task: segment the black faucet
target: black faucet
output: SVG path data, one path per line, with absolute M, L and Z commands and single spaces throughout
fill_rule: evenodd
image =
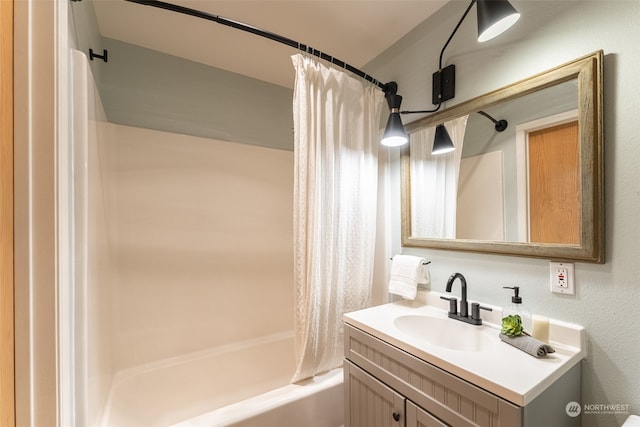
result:
M 448 317 L 451 318 L 475 325 L 481 325 L 482 323 L 479 313 L 481 309 L 492 311 L 491 308 L 480 306 L 479 303 L 472 303 L 472 309 L 471 316 L 468 315 L 467 288 L 466 278 L 460 273 L 454 273 L 449 278 L 446 285 L 446 292 L 450 293 L 452 290 L 452 285 L 456 279 L 460 279 L 461 285 L 461 289 L 460 312 L 457 311 L 457 301 L 454 297 L 448 298 L 441 295 L 441 299 L 450 301 L 450 306 L 448 314 Z
M 452 290 L 452 285 L 456 279 L 460 279 L 461 285 L 461 291 L 460 310 L 459 315 L 462 317 L 468 317 L 467 289 L 467 285 L 465 277 L 460 273 L 453 273 L 449 278 L 446 285 L 446 292 L 450 293 Z

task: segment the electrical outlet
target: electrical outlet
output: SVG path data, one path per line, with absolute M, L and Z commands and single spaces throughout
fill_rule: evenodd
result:
M 572 295 L 575 295 L 574 267 L 574 263 L 564 263 L 550 262 L 550 286 L 551 292 L 556 293 Z

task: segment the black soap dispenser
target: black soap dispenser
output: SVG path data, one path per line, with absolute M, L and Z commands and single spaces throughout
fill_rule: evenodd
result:
M 519 294 L 519 286 L 507 287 L 505 285 L 504 289 L 511 289 L 514 291 L 514 295 L 511 298 L 511 304 L 503 309 L 503 317 L 506 317 L 510 315 L 516 315 L 520 316 L 522 323 L 523 328 L 525 333 L 532 334 L 532 320 L 530 312 L 525 309 L 522 303 L 522 298 Z

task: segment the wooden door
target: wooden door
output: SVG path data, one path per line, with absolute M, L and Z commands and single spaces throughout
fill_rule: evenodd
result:
M 14 319 L 14 274 L 13 193 L 13 1 L 0 0 L 0 426 L 15 426 Z
M 574 121 L 529 133 L 528 138 L 529 178 L 530 242 L 541 243 L 580 244 L 580 186 L 578 138 L 578 122 Z

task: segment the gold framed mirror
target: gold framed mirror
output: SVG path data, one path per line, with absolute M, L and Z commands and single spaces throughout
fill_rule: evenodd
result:
M 604 263 L 603 126 L 603 104 L 602 82 L 603 52 L 599 51 L 405 125 L 412 143 L 402 151 L 401 159 L 402 246 L 407 246 L 575 261 Z M 434 185 L 434 178 L 421 178 L 422 171 L 431 171 L 442 168 L 431 163 L 430 146 L 434 127 L 444 123 L 447 127 L 463 122 L 455 143 L 458 160 L 454 163 L 456 183 L 445 192 L 437 183 L 435 192 L 426 187 Z M 508 122 L 508 131 L 502 132 L 492 125 L 503 118 Z M 442 221 L 453 224 L 443 228 Z M 445 203 L 439 198 L 450 195 Z

